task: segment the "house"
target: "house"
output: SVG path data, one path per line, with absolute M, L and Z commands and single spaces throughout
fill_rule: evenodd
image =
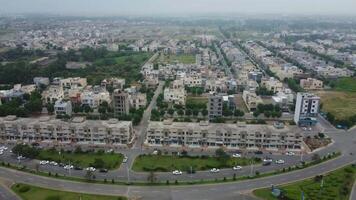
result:
M 263 102 L 261 98 L 261 97 L 256 94 L 255 91 L 245 90 L 244 89 L 242 97 L 245 104 L 249 111 L 253 111 L 257 109 L 258 104 L 264 103 Z
M 54 111 L 55 115 L 59 116 L 68 115 L 66 116 L 71 116 L 72 114 L 72 105 L 70 101 L 57 100 L 55 103 L 54 107 Z
M 319 80 L 312 78 L 308 78 L 306 79 L 301 79 L 300 81 L 300 85 L 303 89 L 308 90 L 314 90 L 323 89 L 323 82 Z

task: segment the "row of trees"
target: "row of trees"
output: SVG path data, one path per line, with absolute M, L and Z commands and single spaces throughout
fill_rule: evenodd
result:
M 252 114 L 256 117 L 263 113 L 265 116 L 266 117 L 270 117 L 277 118 L 281 117 L 282 113 L 281 109 L 278 105 L 268 104 L 258 104 L 256 111 Z
M 0 106 L 0 116 L 15 115 L 19 117 L 27 117 L 29 114 L 33 113 L 37 113 L 42 111 L 42 105 L 41 94 L 37 91 L 35 91 L 30 94 L 32 95 L 26 94 L 24 95 L 22 99 L 20 98 L 15 98 L 7 102 L 5 102 L 1 105 Z

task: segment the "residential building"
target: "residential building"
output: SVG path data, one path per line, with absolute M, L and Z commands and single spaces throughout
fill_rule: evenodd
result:
M 147 97 L 145 93 L 134 93 L 129 96 L 130 102 L 130 108 L 140 109 L 141 108 L 145 108 L 147 104 Z
M 301 125 L 315 125 L 317 122 L 316 118 L 318 114 L 319 110 L 320 102 L 320 97 L 310 93 L 297 93 L 297 97 L 295 109 L 294 120 L 296 124 Z
M 119 121 L 116 119 L 104 120 L 85 120 L 85 118 L 77 117 L 69 121 L 61 121 L 63 120 L 48 117 L 34 118 L 18 118 L 15 116 L 0 117 L 0 137 L 2 140 L 31 143 L 36 142 L 59 143 L 93 144 L 104 145 L 108 144 L 111 145 L 127 145 L 132 139 L 133 130 L 131 121 Z
M 42 92 L 42 99 L 45 104 L 50 103 L 54 103 L 58 100 L 60 100 L 64 98 L 64 92 L 62 87 L 57 85 L 50 85 L 46 90 Z
M 263 102 L 261 98 L 261 97 L 256 94 L 255 91 L 245 90 L 244 89 L 242 97 L 245 104 L 249 111 L 253 111 L 257 109 L 258 104 L 264 103 Z
M 55 103 L 54 107 L 54 111 L 55 115 L 63 116 L 64 115 L 71 116 L 72 114 L 72 105 L 70 101 L 57 100 Z
M 48 77 L 35 77 L 33 80 L 33 81 L 36 86 L 40 88 L 42 86 L 47 86 L 51 83 L 50 82 Z
M 129 95 L 123 91 L 119 89 L 115 89 L 112 95 L 112 103 L 114 110 L 114 112 L 115 116 L 126 115 L 124 114 L 129 114 Z
M 319 80 L 312 78 L 308 78 L 306 79 L 301 79 L 300 81 L 300 85 L 303 89 L 308 90 L 314 90 L 323 89 L 323 82 Z
M 273 78 L 275 77 L 270 77 L 270 79 L 262 79 L 261 82 L 261 86 L 262 86 L 267 88 L 267 90 L 272 91 L 275 93 L 283 91 L 283 83 L 277 79 Z
M 203 148 L 201 147 L 215 148 L 224 147 L 230 149 L 245 149 L 288 150 L 302 150 L 303 146 L 303 136 L 295 126 L 280 126 L 276 127 L 271 125 L 255 125 L 242 123 L 232 124 L 223 124 L 204 122 L 197 123 L 185 122 L 173 122 L 170 120 L 166 120 L 162 122 L 150 121 L 147 129 L 146 144 L 152 146 L 190 147 Z

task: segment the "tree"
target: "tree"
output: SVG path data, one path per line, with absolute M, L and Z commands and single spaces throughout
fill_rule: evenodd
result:
M 192 113 L 193 112 L 189 109 L 188 108 L 185 112 L 185 115 L 190 116 Z
M 95 158 L 94 161 L 94 163 L 90 164 L 93 166 L 91 167 L 100 168 L 104 168 L 105 166 L 105 162 L 100 158 Z
M 221 148 L 218 148 L 215 152 L 215 155 L 219 158 L 225 158 L 230 156 Z
M 90 181 L 94 178 L 94 174 L 91 170 L 87 170 L 84 176 L 86 180 Z
M 177 112 L 177 114 L 181 116 L 184 115 L 184 111 L 181 109 L 180 108 Z
M 147 181 L 151 183 L 155 183 L 157 180 L 156 174 L 152 171 L 150 171 L 148 177 L 147 176 Z
M 168 109 L 168 113 L 169 115 L 173 115 L 174 113 L 174 109 Z
M 54 104 L 49 103 L 49 105 L 48 103 L 46 107 L 48 112 L 49 113 L 53 113 L 54 111 Z
M 202 111 L 202 115 L 205 116 L 209 115 L 208 114 L 208 110 L 207 109 L 203 109 Z

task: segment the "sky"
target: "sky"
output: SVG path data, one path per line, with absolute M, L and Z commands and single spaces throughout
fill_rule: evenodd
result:
M 356 0 L 0 0 L 0 14 L 45 13 L 68 15 L 94 15 L 98 16 L 129 15 L 166 15 L 205 14 L 296 14 L 337 15 L 356 15 Z

